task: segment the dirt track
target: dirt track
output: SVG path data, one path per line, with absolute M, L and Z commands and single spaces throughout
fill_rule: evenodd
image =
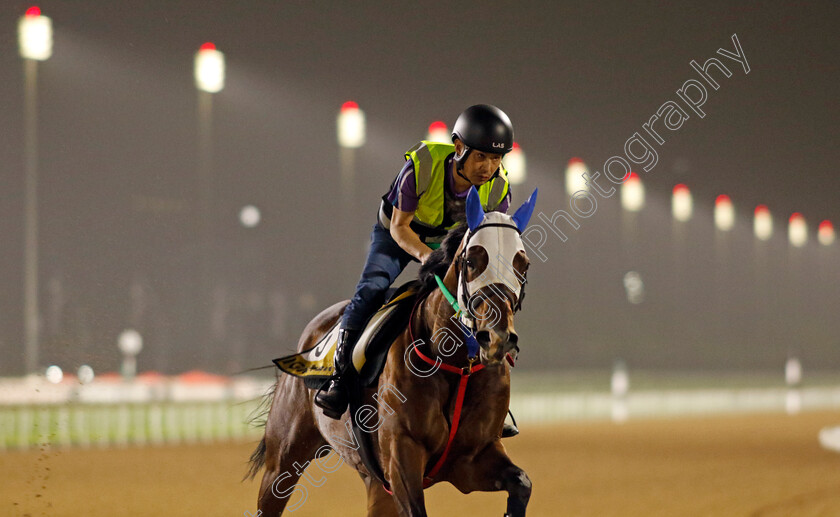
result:
M 578 423 L 544 427 L 524 425 L 523 434 L 506 442 L 512 458 L 530 474 L 535 486 L 528 513 L 532 516 L 840 516 L 840 455 L 820 449 L 816 434 L 822 426 L 840 424 L 840 413 L 811 413 L 799 416 L 769 415 L 630 422 L 619 427 L 606 423 Z M 254 511 L 258 481 L 240 482 L 252 444 L 230 444 L 218 446 L 192 446 L 115 450 L 51 450 L 0 454 L 0 516 L 229 516 L 241 516 Z M 307 502 L 290 516 L 363 516 L 365 505 L 361 480 L 344 466 L 318 488 L 310 487 Z M 464 496 L 448 485 L 432 487 L 426 495 L 430 515 L 503 515 L 505 494 L 475 494 Z

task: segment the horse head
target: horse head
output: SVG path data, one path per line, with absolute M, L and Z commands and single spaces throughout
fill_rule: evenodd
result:
M 473 331 L 479 346 L 480 363 L 490 366 L 500 364 L 507 354 L 518 352 L 518 339 L 513 322 L 514 313 L 521 307 L 529 262 L 520 234 L 526 227 L 533 211 L 537 196 L 536 189 L 524 204 L 511 216 L 498 212 L 484 213 L 477 191 L 472 187 L 465 202 L 468 229 L 463 237 L 454 266 L 458 273 L 457 288 L 457 300 L 462 310 L 462 322 Z

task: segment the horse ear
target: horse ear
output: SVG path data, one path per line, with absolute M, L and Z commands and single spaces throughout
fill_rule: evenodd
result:
M 466 202 L 466 213 L 467 223 L 470 231 L 474 231 L 481 223 L 484 219 L 485 215 L 484 211 L 482 207 L 479 195 L 475 187 L 471 185 Z
M 538 193 L 538 189 L 535 189 L 527 201 L 520 206 L 512 217 L 517 227 L 522 233 L 526 228 L 533 212 Z

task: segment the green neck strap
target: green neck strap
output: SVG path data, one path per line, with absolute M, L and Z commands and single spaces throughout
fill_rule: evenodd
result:
M 455 311 L 457 316 L 460 316 L 461 312 L 457 301 L 453 295 L 449 291 L 444 284 L 441 278 L 437 275 L 435 275 L 435 279 L 439 287 L 443 293 L 445 297 Z

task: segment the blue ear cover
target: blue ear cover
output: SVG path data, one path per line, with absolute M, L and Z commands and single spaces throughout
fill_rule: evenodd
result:
M 475 187 L 472 186 L 467 196 L 466 205 L 466 213 L 467 223 L 470 231 L 474 231 L 481 223 L 485 219 L 485 214 L 480 201 L 479 195 Z
M 516 225 L 520 232 L 524 232 L 532 215 L 538 194 L 538 189 L 535 189 L 527 201 L 520 206 L 512 217 Z

